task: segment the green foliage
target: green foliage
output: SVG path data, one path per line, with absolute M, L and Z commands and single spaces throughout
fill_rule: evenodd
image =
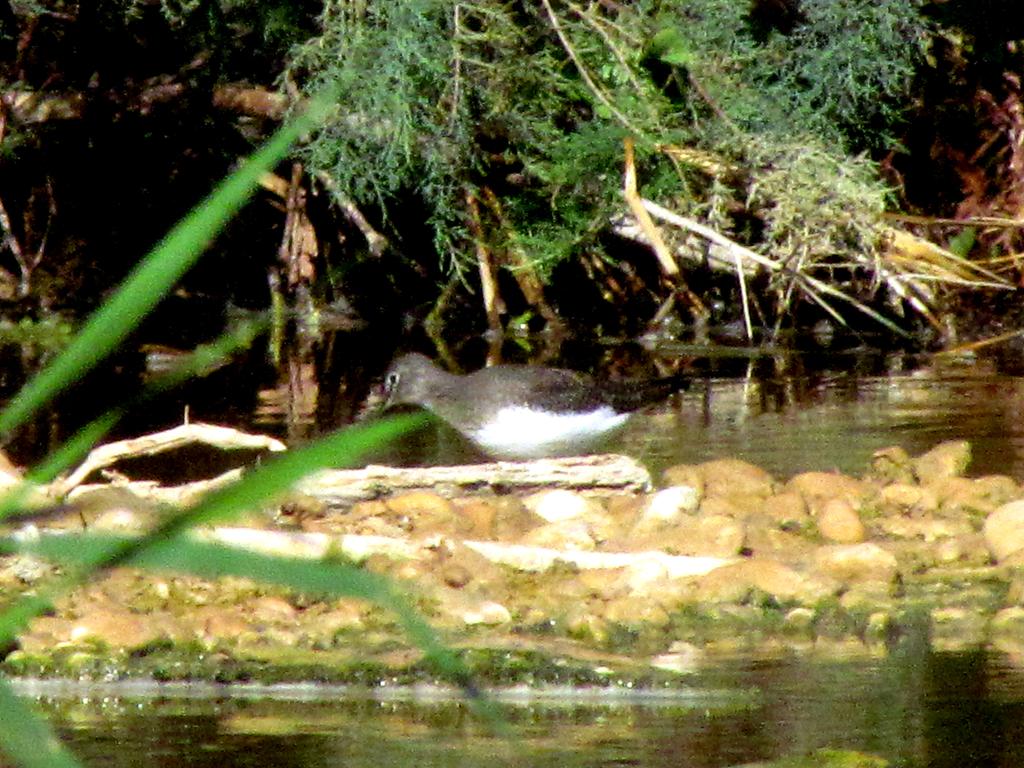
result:
M 796 116 L 792 119 L 827 142 L 835 140 L 850 149 L 883 147 L 892 143 L 892 128 L 899 123 L 916 67 L 920 60 L 925 27 L 919 13 L 919 3 L 894 0 L 867 3 L 848 0 L 811 0 L 800 4 L 808 20 L 789 38 L 776 37 L 770 47 L 770 59 L 786 62 L 781 69 L 760 72 L 760 79 L 767 82 L 778 76 L 769 93 Z
M 358 204 L 373 204 L 393 213 L 395 201 L 416 195 L 427 205 L 441 256 L 473 252 L 468 236 L 466 196 L 486 187 L 500 196 L 504 220 L 483 229 L 491 247 L 504 247 L 511 235 L 536 266 L 547 267 L 596 242 L 594 236 L 624 211 L 621 195 L 624 136 L 636 139 L 642 193 L 741 239 L 752 230 L 734 231 L 728 210 L 740 208 L 765 221 L 763 240 L 746 243 L 805 263 L 871 249 L 885 193 L 870 163 L 852 153 L 891 146 L 926 30 L 916 4 L 890 0 L 806 0 L 800 21 L 789 32 L 754 30 L 747 3 L 713 0 L 667 3 L 651 0 L 615 5 L 542 2 L 522 4 L 500 0 L 395 0 L 385 3 L 331 5 L 323 18 L 323 35 L 296 50 L 289 76 L 315 90 L 327 82 L 338 88 L 344 114 L 307 147 L 310 165 L 329 174 Z M 696 147 L 743 170 L 728 181 L 658 152 L 663 145 Z

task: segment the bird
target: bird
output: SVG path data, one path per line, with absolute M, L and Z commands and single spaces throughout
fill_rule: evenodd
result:
M 445 371 L 421 353 L 407 353 L 394 360 L 384 376 L 385 409 L 401 405 L 412 405 L 424 408 L 444 420 L 487 455 L 498 460 L 518 460 L 580 455 L 593 452 L 624 426 L 633 411 L 686 387 L 688 380 L 681 375 L 649 380 L 598 381 L 586 374 L 562 368 L 507 364 L 493 365 L 462 376 Z

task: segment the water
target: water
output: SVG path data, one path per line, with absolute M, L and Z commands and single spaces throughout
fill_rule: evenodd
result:
M 974 457 L 972 473 L 1024 476 L 1024 378 L 1003 373 L 987 363 L 955 364 L 939 360 L 917 370 L 886 375 L 837 374 L 816 379 L 801 378 L 786 388 L 771 379 L 713 379 L 674 402 L 636 418 L 618 447 L 658 468 L 679 462 L 694 463 L 724 456 L 749 460 L 781 478 L 806 470 L 836 470 L 858 475 L 866 469 L 874 451 L 897 444 L 915 456 L 944 440 L 970 440 Z
M 1022 660 L 976 654 L 932 654 L 921 652 L 833 663 L 798 657 L 724 660 L 685 680 L 699 695 L 676 700 L 600 702 L 567 698 L 558 702 L 506 705 L 513 738 L 505 741 L 491 734 L 457 702 L 380 701 L 336 695 L 256 699 L 219 690 L 209 697 L 183 697 L 172 691 L 130 697 L 122 691 L 74 688 L 64 696 L 44 695 L 36 701 L 87 765 L 262 766 L 487 766 L 728 766 L 801 754 L 820 748 L 851 749 L 876 754 L 907 768 L 1024 765 L 1024 677 Z M 1002 473 L 1024 478 L 1024 378 L 1015 361 L 995 358 L 921 358 L 897 354 L 794 354 L 715 360 L 699 366 L 692 390 L 638 415 L 611 448 L 635 455 L 653 468 L 726 456 L 747 459 L 781 478 L 812 469 L 861 473 L 875 450 L 896 444 L 916 455 L 945 439 L 970 439 L 974 450 L 973 474 Z M 194 417 L 302 441 L 357 414 L 377 369 L 368 365 L 364 379 L 331 380 L 329 364 L 294 365 L 282 373 L 249 359 L 146 407 L 120 428 L 120 437 L 178 424 L 186 404 Z M 96 400 L 76 392 L 77 411 L 48 414 L 10 447 L 24 458 L 57 440 L 102 405 L 122 398 L 104 377 Z M 407 462 L 481 459 L 444 431 L 404 442 L 392 457 Z M 704 696 L 707 692 L 733 691 L 735 697 Z
M 656 471 L 670 465 L 724 457 L 742 458 L 762 466 L 781 479 L 809 469 L 862 473 L 875 450 L 897 444 L 916 455 L 947 439 L 968 439 L 974 447 L 973 473 L 1024 476 L 1024 356 L 1007 349 L 1002 355 L 945 357 L 857 348 L 844 351 L 760 351 L 688 346 L 673 355 L 688 362 L 694 379 L 690 390 L 636 415 L 608 449 L 633 455 Z M 296 355 L 275 368 L 260 348 L 188 386 L 131 409 L 112 437 L 129 437 L 177 425 L 186 417 L 269 434 L 295 445 L 363 417 L 392 351 L 370 341 L 338 336 L 324 341 L 321 349 L 291 350 Z M 140 388 L 141 361 L 119 362 L 117 371 L 99 371 L 81 384 L 50 413 L 44 414 L 4 446 L 18 464 L 34 461 L 108 406 L 121 405 Z M 380 463 L 439 464 L 486 460 L 444 427 L 411 438 L 366 460 Z M 590 355 L 562 355 L 556 362 L 608 369 L 620 352 L 599 350 Z M 201 456 L 191 455 L 180 461 L 162 455 L 156 463 L 164 469 L 205 467 Z M 643 357 L 622 367 L 629 371 L 654 369 Z M 481 363 L 476 358 L 462 361 L 469 369 Z M 212 460 L 208 475 L 224 470 Z M 15 390 L 0 387 L 0 398 Z
M 906 768 L 963 768 L 1024 765 L 1024 670 L 1003 659 L 982 654 L 896 654 L 886 658 L 826 662 L 805 658 L 726 659 L 687 679 L 690 689 L 675 698 L 600 700 L 567 697 L 545 702 L 527 701 L 501 706 L 511 737 L 496 736 L 456 700 L 384 700 L 293 690 L 277 697 L 226 696 L 224 689 L 207 696 L 150 693 L 145 696 L 117 695 L 117 688 L 73 689 L 70 696 L 39 695 L 36 702 L 87 766 L 268 766 L 368 768 L 458 766 L 465 768 L 512 766 L 560 767 L 713 768 L 801 755 L 820 749 L 844 749 L 874 754 Z
M 1024 475 L 1024 377 L 1004 371 L 994 360 L 907 359 L 897 355 L 880 359 L 865 371 L 856 369 L 857 357 L 816 360 L 790 355 L 782 366 L 775 361 L 753 360 L 737 370 L 718 371 L 695 379 L 690 389 L 635 415 L 621 434 L 607 444 L 607 450 L 638 458 L 656 473 L 671 465 L 726 457 L 746 459 L 783 480 L 803 470 L 839 471 L 860 476 L 867 468 L 874 451 L 896 445 L 917 456 L 945 440 L 970 440 L 973 450 L 972 474 Z M 384 463 L 454 463 L 486 460 L 450 431 L 440 426 L 372 459 Z M 825 363 L 823 368 L 813 369 L 808 362 Z

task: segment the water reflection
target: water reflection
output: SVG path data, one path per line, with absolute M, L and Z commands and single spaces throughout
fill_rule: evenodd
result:
M 38 702 L 86 765 L 301 766 L 344 765 L 348 768 L 399 766 L 611 766 L 630 765 L 645 768 L 729 766 L 802 754 L 822 748 L 855 750 L 875 754 L 907 768 L 1019 765 L 1024 758 L 1024 673 L 1001 659 L 980 654 L 895 654 L 884 659 L 828 662 L 797 658 L 728 660 L 687 680 L 694 692 L 709 687 L 739 691 L 736 697 L 681 696 L 677 699 L 537 702 L 503 706 L 513 738 L 506 740 L 491 733 L 457 701 L 378 700 L 338 696 L 271 699 L 221 694 L 220 698 L 128 697 L 107 689 L 84 699 L 81 687 L 74 699 L 43 695 Z
M 912 454 L 923 453 L 942 440 L 967 439 L 975 450 L 971 473 L 1024 476 L 1024 379 L 999 372 L 991 361 L 975 361 L 970 364 L 936 361 L 909 371 L 873 366 L 866 372 L 836 360 L 837 369 L 812 369 L 787 358 L 784 365 L 747 362 L 746 375 L 738 376 L 734 369 L 697 379 L 691 389 L 636 415 L 623 433 L 607 448 L 639 458 L 655 472 L 676 463 L 694 463 L 721 457 L 741 458 L 761 466 L 781 479 L 806 470 L 839 471 L 861 475 L 876 450 L 897 444 Z M 432 431 L 410 438 L 395 448 L 372 458 L 383 463 L 438 464 L 486 460 L 451 431 L 439 425 Z
M 831 353 L 682 346 L 660 361 L 634 349 L 568 348 L 553 363 L 628 375 L 677 365 L 682 359 L 695 379 L 690 390 L 638 415 L 611 448 L 638 457 L 656 471 L 671 464 L 726 456 L 748 459 L 782 478 L 809 469 L 862 472 L 874 450 L 896 444 L 917 454 L 946 439 L 968 439 L 975 446 L 973 472 L 1024 476 L 1024 379 L 1018 359 L 926 357 L 861 348 Z M 317 344 L 295 345 L 278 365 L 271 364 L 265 349 L 255 349 L 232 364 L 130 412 L 110 438 L 130 437 L 180 424 L 187 409 L 191 418 L 270 434 L 294 445 L 364 417 L 374 407 L 373 392 L 393 351 L 367 335 L 332 336 Z M 78 385 L 51 413 L 42 416 L 4 446 L 18 464 L 34 462 L 105 408 L 123 403 L 141 385 L 135 367 L 119 363 L 119 369 L 99 371 Z M 367 458 L 376 463 L 439 464 L 486 460 L 452 432 L 442 428 L 408 438 L 392 449 Z M 469 370 L 483 362 L 474 358 L 461 363 Z
M 760 380 L 708 380 L 703 392 L 686 394 L 677 403 L 637 418 L 624 438 L 622 449 L 658 467 L 677 462 L 695 462 L 722 456 L 742 457 L 782 477 L 804 470 L 837 470 L 858 474 L 865 469 L 874 450 L 897 444 L 912 454 L 921 453 L 943 440 L 964 439 L 971 441 L 974 451 L 973 473 L 1024 475 L 1024 379 L 1002 375 L 986 364 L 968 366 L 936 365 L 908 373 L 879 376 L 838 375 L 794 384 L 788 391 L 798 393 L 791 397 L 767 397 L 778 385 Z

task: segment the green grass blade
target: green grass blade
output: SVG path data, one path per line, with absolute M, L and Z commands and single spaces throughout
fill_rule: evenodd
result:
M 0 679 L 0 745 L 5 753 L 23 768 L 80 768 L 80 764 L 62 744 L 45 720 L 33 713 L 29 707 L 17 697 L 6 680 Z

